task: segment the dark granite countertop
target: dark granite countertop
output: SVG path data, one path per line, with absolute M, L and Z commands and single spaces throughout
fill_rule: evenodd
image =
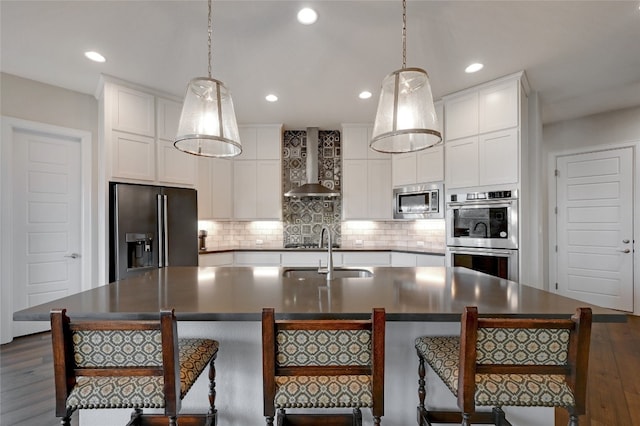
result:
M 445 255 L 445 249 L 423 248 L 419 248 L 415 247 L 411 248 L 399 248 L 395 247 L 391 248 L 385 248 L 349 247 L 345 248 L 340 247 L 332 249 L 335 252 L 395 252 L 402 253 L 421 254 L 441 256 Z M 199 254 L 221 253 L 238 251 L 239 252 L 326 252 L 328 248 L 286 248 L 268 247 L 264 248 L 260 247 L 250 248 L 227 247 L 223 248 L 209 249 L 200 250 Z
M 577 306 L 592 306 L 595 321 L 614 322 L 626 322 L 626 313 L 593 306 L 548 292 L 460 267 L 380 267 L 362 268 L 374 273 L 370 278 L 335 278 L 328 286 L 324 276 L 303 279 L 282 276 L 287 268 L 272 267 L 169 267 L 156 270 L 13 313 L 14 320 L 48 321 L 51 308 L 66 308 L 70 316 L 77 318 L 146 319 L 155 318 L 159 309 L 173 307 L 179 320 L 208 321 L 260 321 L 262 307 L 274 307 L 279 318 L 367 318 L 373 307 L 385 307 L 388 321 L 458 321 L 465 306 L 477 305 L 480 313 L 512 317 L 567 317 L 574 313 Z

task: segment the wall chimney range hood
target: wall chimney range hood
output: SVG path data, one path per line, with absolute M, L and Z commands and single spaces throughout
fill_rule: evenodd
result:
M 285 197 L 335 197 L 340 196 L 340 192 L 328 188 L 320 184 L 318 180 L 318 145 L 319 139 L 318 135 L 319 131 L 317 127 L 309 127 L 306 131 L 306 171 L 307 183 L 304 184 L 285 193 Z

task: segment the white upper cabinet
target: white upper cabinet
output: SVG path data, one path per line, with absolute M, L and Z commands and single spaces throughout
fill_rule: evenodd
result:
M 392 217 L 391 154 L 380 153 L 369 148 L 369 144 L 371 137 L 372 125 L 362 124 L 342 124 L 342 152 L 343 156 L 342 181 L 343 220 L 370 219 L 379 219 L 386 220 Z
M 522 87 L 523 74 L 519 73 L 445 98 L 446 129 L 445 158 L 445 184 L 448 189 L 455 188 L 507 184 L 518 184 L 521 158 L 520 154 L 521 136 L 520 131 L 521 119 L 521 96 L 526 96 Z
M 445 101 L 445 128 L 446 140 L 453 140 L 478 134 L 478 93 L 474 92 L 452 98 Z
M 233 212 L 232 209 L 233 205 L 232 188 L 232 161 L 228 159 L 216 158 L 198 157 L 198 180 L 197 184 L 198 206 L 198 218 L 202 220 L 231 220 Z
M 157 179 L 159 183 L 166 184 L 175 184 L 187 186 L 192 186 L 196 184 L 197 178 L 197 157 L 193 155 L 183 152 L 175 148 L 173 141 L 176 136 L 182 107 L 181 103 L 162 98 L 157 98 L 157 118 L 156 122 L 157 128 Z
M 282 148 L 282 124 L 272 125 L 244 125 L 239 127 L 243 150 L 242 154 L 233 159 L 233 217 L 238 220 L 281 220 L 282 193 L 280 152 Z
M 512 80 L 489 86 L 480 90 L 478 98 L 478 125 L 479 133 L 486 133 L 518 126 L 519 122 L 519 81 Z
M 153 95 L 122 86 L 117 85 L 113 85 L 111 93 L 112 116 L 110 122 L 112 129 L 141 135 L 151 136 L 155 136 L 155 132 L 154 123 L 155 99 Z
M 371 140 L 373 125 L 371 124 L 342 124 L 342 154 L 344 159 L 391 159 L 391 154 L 383 153 L 371 149 L 369 145 Z
M 100 101 L 103 114 L 100 119 L 103 132 L 101 137 L 105 155 L 99 159 L 105 162 L 106 180 L 111 180 L 189 187 L 195 187 L 197 179 L 197 162 L 195 156 L 181 152 L 172 145 L 176 134 L 181 111 L 181 103 L 177 101 L 156 94 L 149 90 L 110 80 L 105 81 Z
M 279 160 L 281 155 L 282 125 L 277 124 L 275 125 L 263 125 L 239 126 L 240 139 L 242 144 L 242 153 L 233 159 L 237 160 L 265 160 L 269 159 L 274 160 Z
M 443 143 L 436 146 L 415 152 L 392 155 L 392 181 L 393 187 L 440 181 L 444 180 L 444 156 Z M 438 120 L 439 128 L 442 134 L 444 116 L 443 103 L 439 101 L 434 103 Z

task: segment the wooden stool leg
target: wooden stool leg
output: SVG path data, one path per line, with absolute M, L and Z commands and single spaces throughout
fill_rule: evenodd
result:
M 568 426 L 579 426 L 579 421 L 578 416 L 574 414 L 570 414 Z
M 419 363 L 418 368 L 418 373 L 419 377 L 418 384 L 418 388 L 419 408 L 426 409 L 424 404 L 426 395 L 425 384 L 425 378 L 426 372 L 424 359 L 418 354 Z
M 461 426 L 471 426 L 471 420 L 470 422 L 471 415 L 468 413 L 462 413 L 462 421 Z
M 210 403 L 209 413 L 213 418 L 213 425 L 217 425 L 217 410 L 215 407 L 215 402 L 216 394 L 215 385 L 216 371 L 214 362 L 217 357 L 217 352 L 212 358 L 210 362 L 209 369 L 209 405 Z

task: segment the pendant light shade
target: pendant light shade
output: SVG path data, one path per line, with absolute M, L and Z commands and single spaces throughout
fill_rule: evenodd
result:
M 393 72 L 383 80 L 370 146 L 374 150 L 387 153 L 403 153 L 417 151 L 428 148 L 440 143 L 442 139 L 435 110 L 431 88 L 427 72 L 420 68 L 406 68 L 406 0 L 403 0 L 403 68 Z
M 178 132 L 174 146 L 182 151 L 196 155 L 212 157 L 230 157 L 238 155 L 242 151 L 233 103 L 229 90 L 222 82 L 209 78 L 201 77 L 192 79 L 188 84 L 178 128 Z
M 438 126 L 429 80 L 426 71 L 419 68 L 403 68 L 388 75 L 383 81 L 370 145 L 373 150 L 390 153 L 399 153 L 417 151 L 431 147 L 441 142 L 442 138 Z
M 232 157 L 240 154 L 242 150 L 234 107 L 229 89 L 221 82 L 211 77 L 212 59 L 212 13 L 211 0 L 208 0 L 208 77 L 199 77 L 193 79 L 188 83 L 174 145 L 177 149 L 194 155 L 212 157 Z

